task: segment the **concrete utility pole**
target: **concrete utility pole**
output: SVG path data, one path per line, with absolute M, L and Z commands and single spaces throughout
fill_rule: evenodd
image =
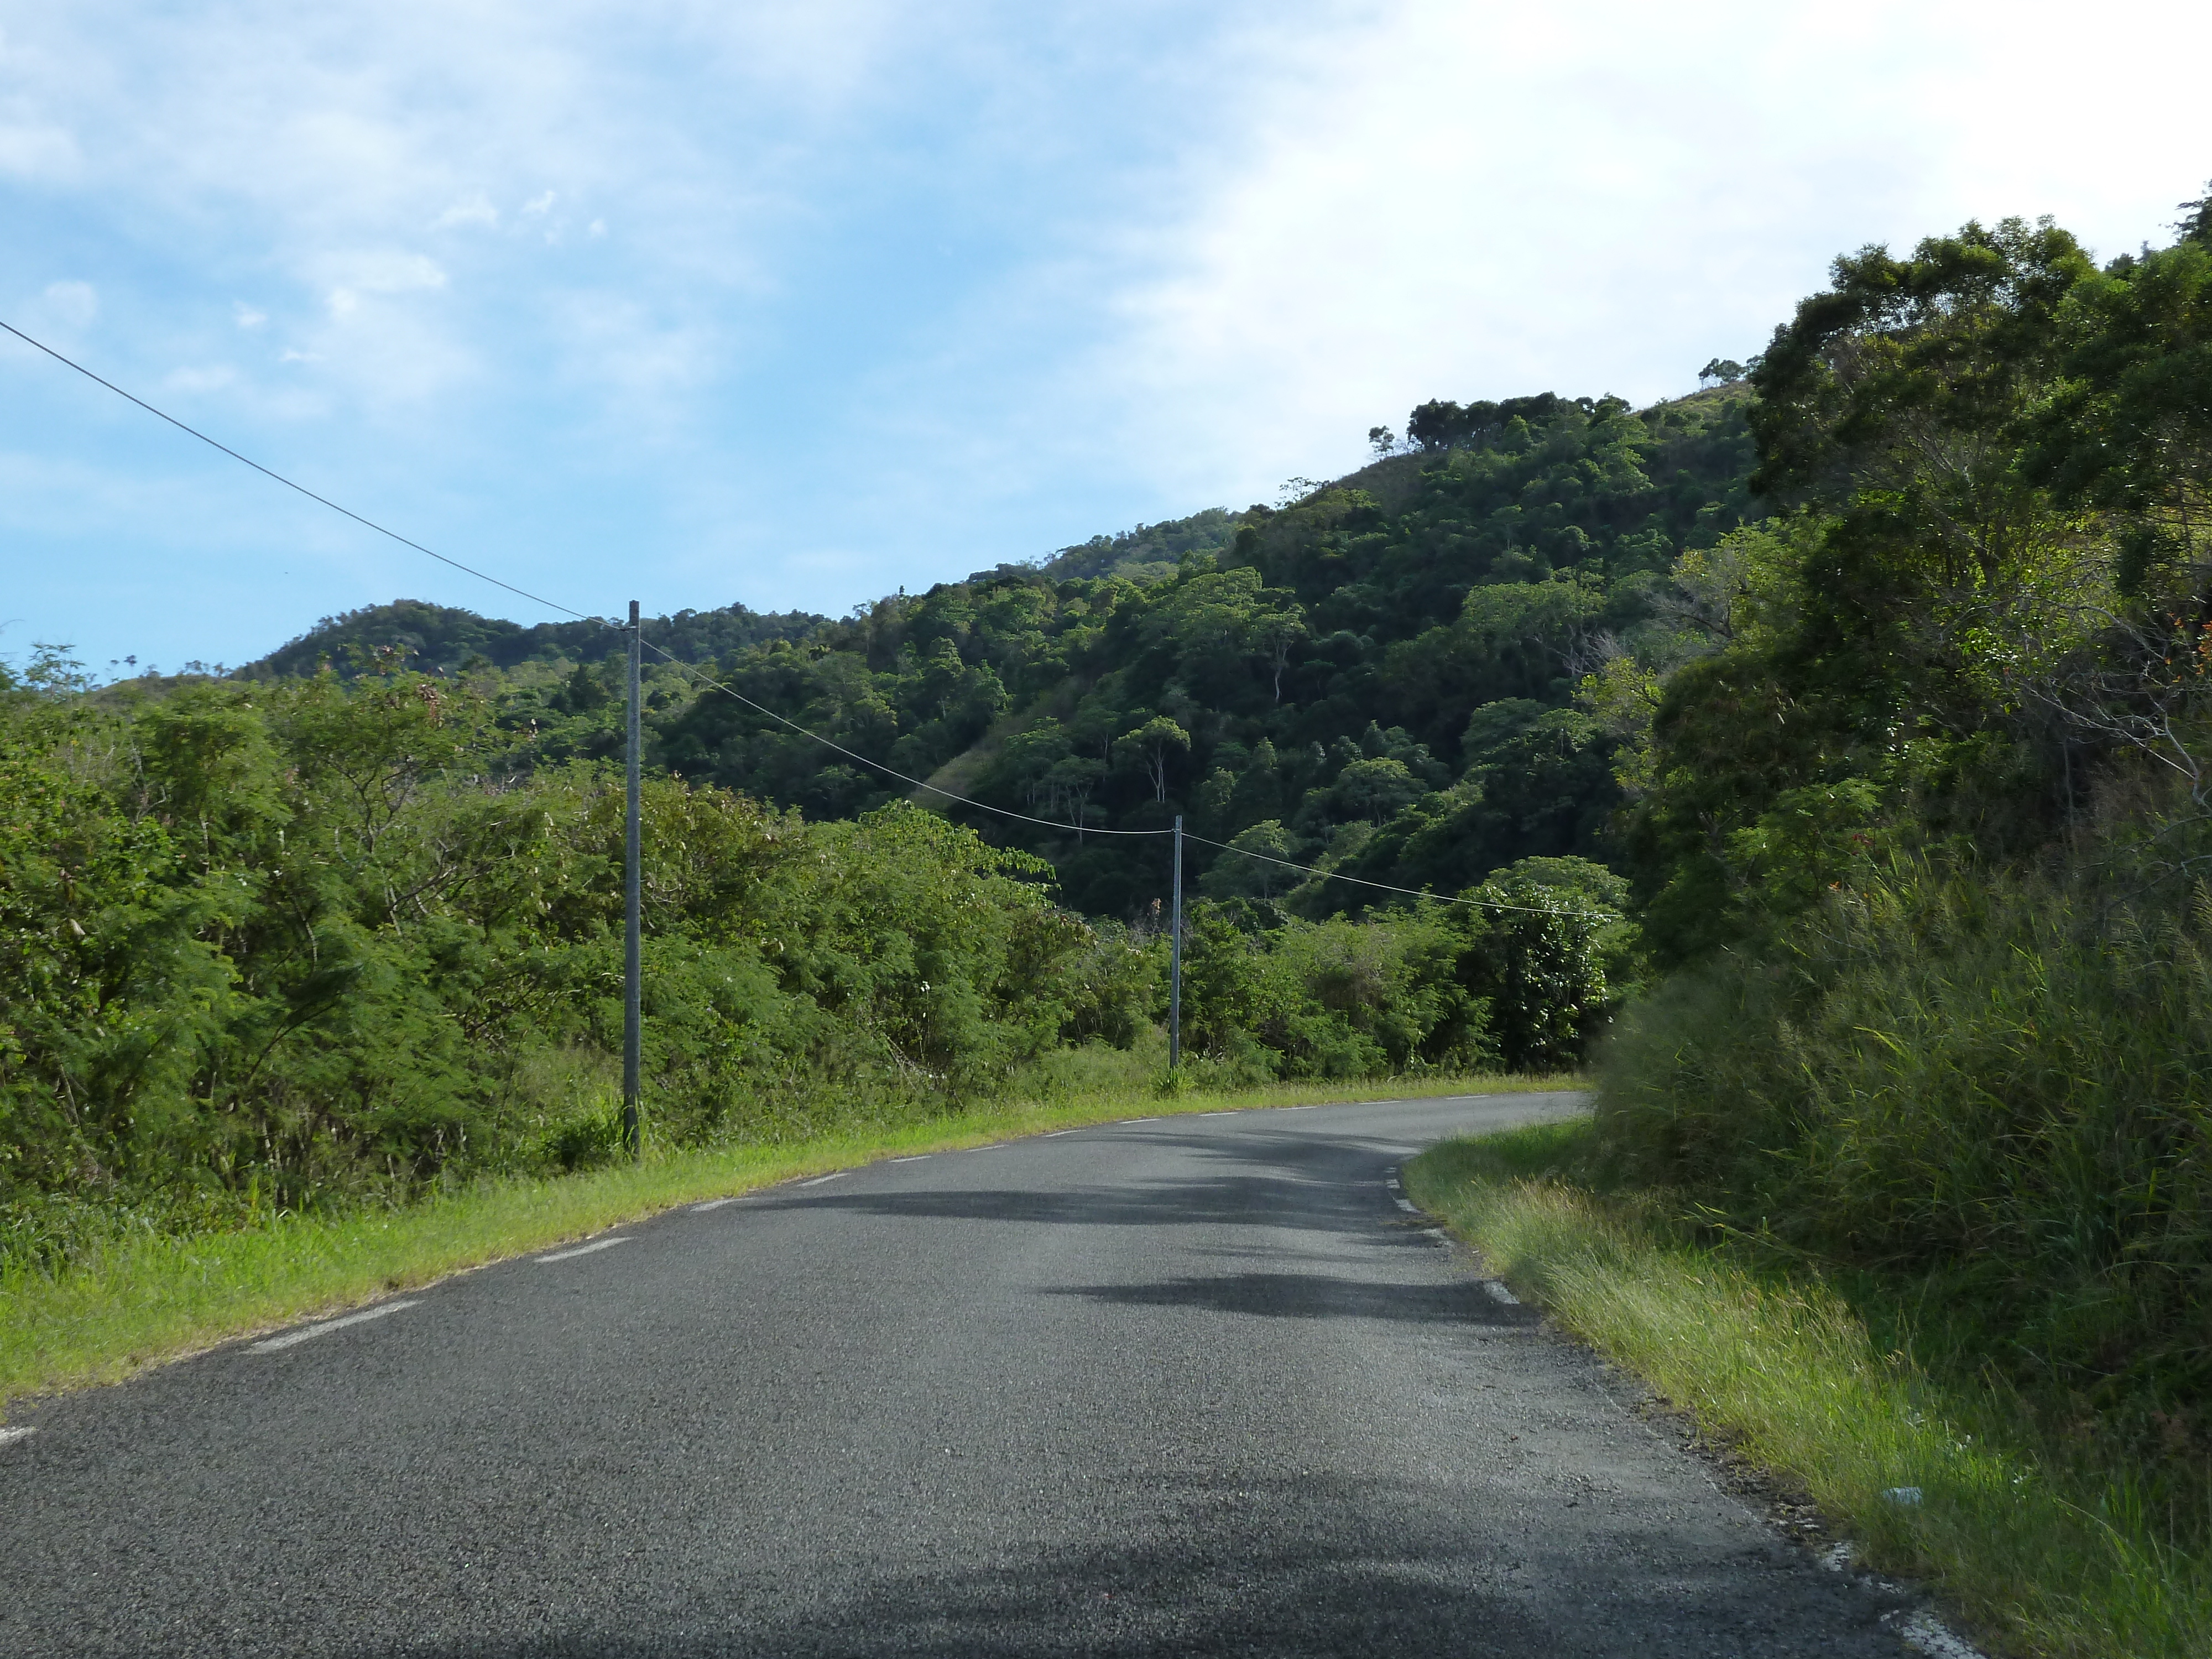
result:
M 629 602 L 626 765 L 625 859 L 625 992 L 623 1131 L 624 1149 L 635 1157 L 641 1152 L 641 635 L 638 601 Z
M 1182 952 L 1182 855 L 1183 817 L 1178 814 L 1174 817 L 1171 918 L 1170 1058 L 1170 1073 L 1179 1068 L 1181 1051 L 1181 1006 Z

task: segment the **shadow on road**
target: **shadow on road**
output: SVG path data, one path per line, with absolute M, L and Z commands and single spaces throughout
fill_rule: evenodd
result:
M 1195 1308 L 1227 1313 L 1302 1319 L 1376 1319 L 1404 1322 L 1516 1327 L 1530 1322 L 1531 1316 L 1495 1304 L 1473 1280 L 1437 1284 L 1397 1284 L 1314 1273 L 1250 1272 L 1215 1276 L 1192 1276 L 1156 1283 L 1049 1288 L 1045 1295 L 1080 1297 L 1123 1305 Z
M 1489 1529 L 1498 1543 L 1486 1558 L 1469 1557 L 1466 1528 L 1443 1493 L 1407 1482 L 1275 1481 L 1169 1498 L 1182 1523 L 1179 1542 L 996 1553 L 990 1566 L 851 1574 L 866 1555 L 864 1540 L 815 1577 L 767 1580 L 733 1563 L 726 1577 L 673 1601 L 665 1583 L 625 1617 L 520 1639 L 345 1647 L 351 1659 L 706 1659 L 706 1656 L 778 1656 L 780 1659 L 1026 1659 L 1041 1655 L 1140 1659 L 1201 1654 L 1297 1659 L 1371 1655 L 1510 1659 L 1682 1659 L 1726 1655 L 1898 1659 L 1903 1650 L 1876 1622 L 1880 1607 L 1855 1601 L 1843 1583 L 1806 1567 L 1684 1553 L 1601 1524 L 1531 1547 L 1524 1523 Z M 1531 1493 L 1515 1504 L 1555 1502 Z

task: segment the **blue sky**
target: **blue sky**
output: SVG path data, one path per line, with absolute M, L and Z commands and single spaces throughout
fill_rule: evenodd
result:
M 2107 254 L 2155 240 L 2212 171 L 2197 77 L 2212 49 L 2212 12 L 2179 6 L 1677 4 L 1273 3 L 568 3 L 566 0 L 189 4 L 0 0 L 0 316 L 226 442 L 418 540 L 587 612 L 746 604 L 830 611 L 1145 521 L 1274 498 L 1283 480 L 1358 465 L 1366 430 L 1425 398 L 1614 392 L 1640 402 L 1687 390 L 1707 357 L 1751 354 L 1839 251 L 2011 214 L 2051 214 Z M 546 615 L 302 502 L 11 341 L 0 348 L 0 654 L 65 641 L 91 663 L 246 660 L 340 610 L 406 595 L 535 622 Z

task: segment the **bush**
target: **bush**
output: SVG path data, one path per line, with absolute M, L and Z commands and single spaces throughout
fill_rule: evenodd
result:
M 1994 1367 L 2060 1419 L 2141 1437 L 2212 1471 L 2212 889 L 2176 909 L 2041 878 L 1956 873 L 1899 864 L 1888 879 L 1844 890 L 1784 930 L 1766 953 L 1727 955 L 1671 984 L 1632 1012 L 1603 1058 L 1600 1121 L 1606 1152 L 1634 1179 L 1686 1192 L 1714 1223 L 1830 1264 L 1917 1283 L 1926 1316 L 1917 1340 L 1972 1369 Z

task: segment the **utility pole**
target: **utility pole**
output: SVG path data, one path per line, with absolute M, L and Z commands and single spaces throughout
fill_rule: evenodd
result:
M 1183 817 L 1178 814 L 1174 817 L 1171 918 L 1170 1057 L 1170 1073 L 1179 1069 L 1181 1049 L 1181 1006 L 1182 957 L 1182 853 Z
M 629 601 L 626 764 L 625 859 L 625 989 L 623 1133 L 624 1149 L 635 1158 L 641 1152 L 641 636 L 638 601 Z

